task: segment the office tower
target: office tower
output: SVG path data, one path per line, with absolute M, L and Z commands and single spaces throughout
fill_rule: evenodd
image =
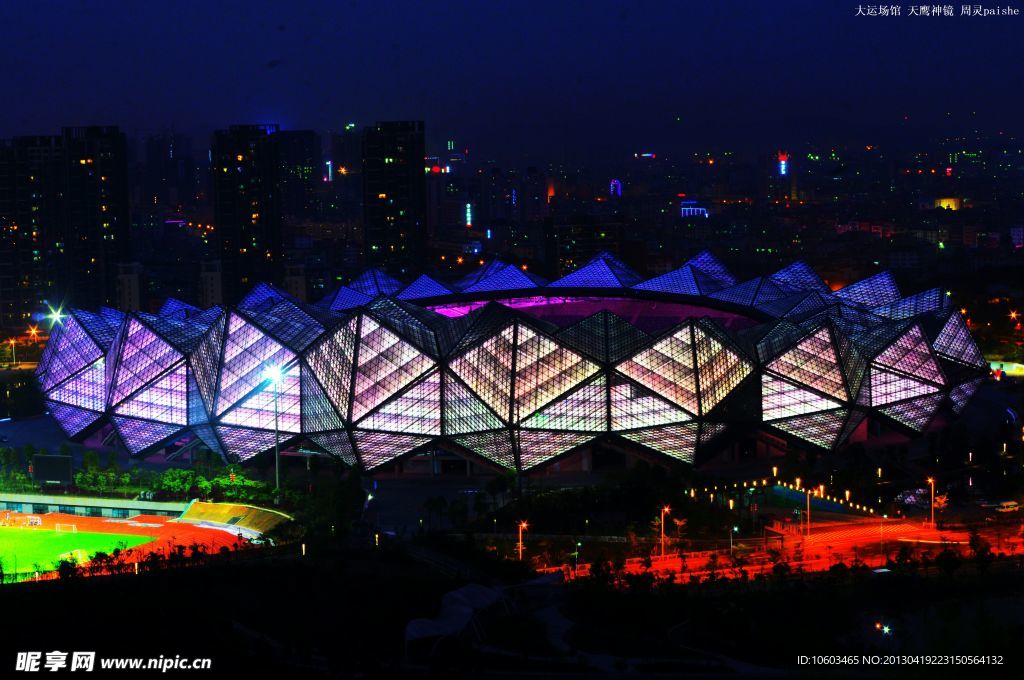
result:
M 277 156 L 279 165 L 278 176 L 282 215 L 290 217 L 312 217 L 317 211 L 317 189 L 323 184 L 325 179 L 329 180 L 327 166 L 323 163 L 322 142 L 318 133 L 306 130 L 279 131 L 271 137 L 277 148 Z
M 117 306 L 118 265 L 130 258 L 130 219 L 126 136 L 116 127 L 112 126 L 64 127 L 62 134 L 64 178 L 60 185 L 64 195 L 58 198 L 62 219 L 58 227 L 60 257 L 53 259 L 52 278 L 58 298 L 78 306 L 97 305 Z
M 175 133 L 164 133 L 146 137 L 143 144 L 143 155 L 140 182 L 139 204 L 147 206 L 162 207 L 165 211 L 191 205 L 195 202 L 198 189 L 198 177 L 197 168 L 192 149 L 191 139 Z
M 214 199 L 215 253 L 220 259 L 224 301 L 230 303 L 238 300 L 259 281 L 279 282 L 282 271 L 284 240 L 281 212 L 278 151 L 273 136 L 279 131 L 276 124 L 259 125 L 237 125 L 215 132 L 211 151 Z
M 0 227 L 3 239 L 4 275 L 0 276 L 0 315 L 5 326 L 20 327 L 47 303 L 55 307 L 117 305 L 118 265 L 129 259 L 129 196 L 127 180 L 127 143 L 124 135 L 117 127 L 65 127 L 59 136 L 18 137 L 0 149 Z
M 363 232 L 364 258 L 367 264 L 386 267 L 398 273 L 416 270 L 426 254 L 426 184 L 423 167 L 425 152 L 424 126 L 422 121 L 401 121 L 397 122 L 380 122 L 364 129 L 362 158 L 364 219 Z
M 40 306 L 45 292 L 43 262 L 44 243 L 42 233 L 44 223 L 52 222 L 53 200 L 57 193 L 56 187 L 47 186 L 60 174 L 55 170 L 43 173 L 43 165 L 56 163 L 59 159 L 59 146 L 55 137 L 19 138 L 0 145 L 0 328 L 18 333 L 27 326 L 31 313 Z

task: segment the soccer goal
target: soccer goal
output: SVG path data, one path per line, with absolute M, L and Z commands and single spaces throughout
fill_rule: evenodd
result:
M 84 551 L 80 549 L 75 549 L 60 555 L 60 559 L 65 560 L 72 561 L 78 564 L 82 564 L 89 560 Z
M 76 533 L 78 532 L 76 524 L 65 524 L 59 523 L 55 525 L 55 531 L 59 533 Z

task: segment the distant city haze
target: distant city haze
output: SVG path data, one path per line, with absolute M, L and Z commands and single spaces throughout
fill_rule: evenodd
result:
M 857 2 L 786 1 L 782 2 L 340 2 L 4 3 L 0 10 L 0 58 L 7 65 L 0 137 L 51 133 L 64 125 L 119 125 L 131 138 L 170 129 L 193 137 L 202 149 L 214 130 L 232 123 L 279 123 L 283 129 L 339 130 L 349 121 L 365 126 L 376 120 L 425 120 L 428 149 L 440 148 L 450 138 L 473 155 L 507 166 L 564 162 L 592 165 L 614 162 L 637 151 L 655 150 L 667 155 L 694 149 L 760 150 L 816 143 L 913 141 L 940 132 L 981 127 L 991 134 L 1013 124 L 1008 113 L 1021 106 L 1019 44 L 1022 17 L 969 18 L 941 17 L 901 17 L 856 17 Z

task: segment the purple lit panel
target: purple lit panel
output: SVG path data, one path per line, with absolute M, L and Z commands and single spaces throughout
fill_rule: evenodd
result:
M 522 426 L 527 428 L 538 429 L 598 432 L 607 431 L 607 402 L 608 394 L 605 376 L 600 376 L 594 380 L 580 388 L 558 399 L 523 421 Z
M 514 407 L 517 420 L 529 416 L 561 394 L 566 392 L 596 373 L 599 369 L 598 365 L 523 325 L 519 325 L 518 331 Z
M 47 401 L 47 407 L 50 413 L 69 437 L 73 437 L 98 420 L 103 415 L 100 413 L 58 403 Z
M 511 325 L 475 348 L 449 362 L 451 370 L 465 382 L 474 393 L 478 396 L 496 413 L 504 419 L 508 417 L 512 386 L 512 365 L 515 349 L 513 343 L 514 331 Z
M 162 442 L 184 430 L 182 426 L 128 418 L 122 418 L 114 416 L 112 420 L 123 442 L 131 454 L 138 454 L 146 449 Z
M 113 408 L 114 413 L 119 416 L 147 419 L 177 425 L 186 425 L 188 421 L 188 404 L 187 371 L 186 364 L 182 360 L 179 365 Z
M 243 461 L 247 460 L 260 453 L 273 449 L 275 442 L 275 432 L 234 427 L 216 426 L 216 432 L 229 455 Z M 281 433 L 280 442 L 284 441 L 285 435 Z
M 809 414 L 772 422 L 773 427 L 801 439 L 826 449 L 830 449 L 836 444 L 845 424 L 849 412 L 845 408 Z
M 934 348 L 937 353 L 948 359 L 971 366 L 984 369 L 988 366 L 986 362 L 960 314 L 954 313 L 949 318 L 934 341 Z
M 386 327 L 382 326 L 369 316 L 363 316 L 360 331 L 360 340 L 353 392 L 352 417 L 354 421 L 365 415 L 429 370 L 435 364 L 432 360 Z
M 111 394 L 111 404 L 120 402 L 182 358 L 181 354 L 162 338 L 135 319 L 131 319 L 118 348 L 117 366 L 115 367 Z
M 235 406 L 224 413 L 220 420 L 221 424 L 252 428 L 275 430 L 275 413 L 277 423 L 276 428 L 283 433 L 299 433 L 301 429 L 301 410 L 300 406 L 301 384 L 301 375 L 299 363 L 295 363 L 283 373 L 280 383 L 276 385 L 266 378 L 260 383 L 257 389 Z
M 283 367 L 291 363 L 295 357 L 293 353 L 266 335 L 260 330 L 237 315 L 231 315 L 228 324 L 228 330 L 219 377 L 219 392 L 217 396 L 215 414 L 221 415 L 265 382 L 267 369 L 272 366 Z
M 339 459 L 347 465 L 352 466 L 358 465 L 358 461 L 355 455 L 354 448 L 348 433 L 344 431 L 317 434 L 310 436 L 311 440 L 323 448 L 329 454 Z
M 357 424 L 359 429 L 429 435 L 441 435 L 440 372 L 435 370 L 425 378 L 381 406 Z
M 692 420 L 692 416 L 685 411 L 634 383 L 618 378 L 620 382 L 611 387 L 611 430 L 616 431 L 636 429 L 668 424 L 686 422 Z
M 769 374 L 765 372 L 762 376 L 762 417 L 765 422 L 794 417 L 821 411 L 836 409 L 843 404 L 837 401 Z
M 543 431 L 536 430 L 522 430 L 517 433 L 519 445 L 521 469 L 526 470 L 542 464 L 594 438 L 594 434 L 571 432 Z
M 477 396 L 460 381 L 451 375 L 446 373 L 445 378 L 444 421 L 445 435 L 454 435 L 498 429 L 503 426 L 502 420 Z
M 42 388 L 44 392 L 91 364 L 101 357 L 102 353 L 93 340 L 73 317 L 67 317 L 47 346 L 47 356 L 44 360 L 48 362 L 45 374 L 42 377 Z
M 870 405 L 876 407 L 917 397 L 921 397 L 939 392 L 936 386 L 921 382 L 907 376 L 878 368 L 873 366 L 870 371 Z
M 90 365 L 82 369 L 72 377 L 48 392 L 46 397 L 52 401 L 100 412 L 104 411 L 106 386 L 105 381 L 104 359 L 100 358 Z
M 699 423 L 691 423 L 624 432 L 619 432 L 620 436 L 676 459 L 688 463 L 693 463 L 699 432 Z
M 893 404 L 879 409 L 881 413 L 916 431 L 923 431 L 942 402 L 943 397 L 941 393 L 934 394 L 903 402 Z
M 837 399 L 847 399 L 847 394 L 845 384 L 836 353 L 827 327 L 823 327 L 816 332 L 801 341 L 793 348 L 785 352 L 766 366 L 767 370 L 773 371 L 798 383 L 810 386 Z
M 365 432 L 356 430 L 353 434 L 356 449 L 365 469 L 371 470 L 391 462 L 405 454 L 431 441 L 432 437 L 404 434 Z
M 940 385 L 944 383 L 944 377 L 933 357 L 924 334 L 919 327 L 915 325 L 902 335 L 876 358 L 875 363 Z
M 961 413 L 982 383 L 984 379 L 979 378 L 962 384 L 957 386 L 951 390 L 949 396 L 954 412 Z
M 466 448 L 506 469 L 515 470 L 515 456 L 512 446 L 511 433 L 507 430 L 493 432 L 486 432 L 456 436 L 452 439 L 457 443 Z
M 698 413 L 697 384 L 691 329 L 688 325 L 682 327 L 672 334 L 658 341 L 651 347 L 642 351 L 617 366 L 618 371 L 656 393 L 665 397 L 692 413 Z

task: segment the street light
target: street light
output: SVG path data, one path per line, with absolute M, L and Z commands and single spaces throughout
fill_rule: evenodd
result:
M 934 530 L 935 525 L 934 512 L 935 488 L 934 484 L 935 482 L 934 478 L 930 477 L 926 480 L 929 483 L 931 492 L 930 513 L 931 525 Z
M 51 306 L 48 305 L 50 312 L 47 317 L 50 321 L 50 326 L 51 330 L 55 325 L 62 323 L 64 316 L 62 312 L 62 306 L 55 309 Z
M 733 534 L 738 532 L 738 526 L 733 526 L 729 534 L 730 542 L 730 555 L 733 556 Z
M 579 556 L 582 543 L 578 541 L 576 542 L 575 561 L 574 576 L 578 578 L 578 574 Z
M 10 344 L 12 356 L 12 363 L 15 367 L 17 365 L 16 352 L 16 341 L 13 337 L 8 340 L 9 345 Z
M 279 387 L 283 378 L 282 372 L 279 366 L 275 365 L 271 365 L 266 368 L 263 376 L 274 389 L 274 407 L 275 451 L 275 505 L 280 505 L 281 500 L 280 489 L 280 465 L 279 442 Z
M 880 555 L 884 555 L 883 538 L 883 533 L 884 521 L 887 517 L 887 514 L 882 514 L 880 518 Z
M 806 493 L 807 495 L 806 525 L 806 534 L 808 541 L 810 537 L 811 508 L 811 489 L 807 489 Z
M 523 533 L 528 527 L 527 521 L 521 521 L 518 526 L 518 537 L 519 539 L 518 544 L 519 560 L 522 561 L 523 555 L 524 544 L 523 543 Z
M 660 539 L 661 553 L 661 557 L 664 557 L 665 551 L 665 542 L 664 523 L 665 515 L 670 513 L 670 506 L 667 505 L 662 508 L 660 517 L 661 521 L 661 535 Z

